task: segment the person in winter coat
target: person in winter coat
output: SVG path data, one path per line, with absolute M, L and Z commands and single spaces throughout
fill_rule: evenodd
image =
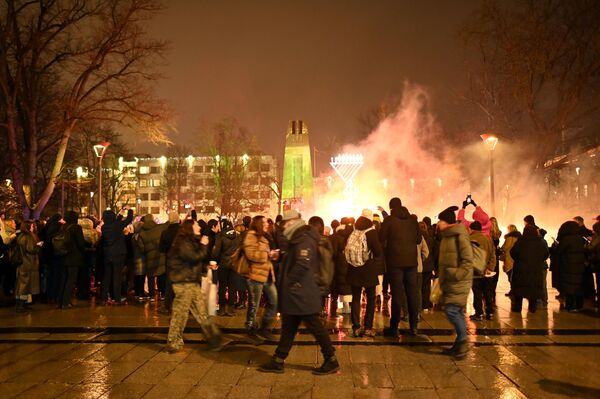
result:
M 465 210 L 467 206 L 471 205 L 475 206 L 475 210 L 474 210 L 472 215 L 473 221 L 476 221 L 480 223 L 482 227 L 481 231 L 484 236 L 490 237 L 490 232 L 492 227 L 492 223 L 488 214 L 484 211 L 482 207 L 476 205 L 476 204 L 472 199 L 471 202 L 463 201 L 463 207 L 459 210 L 457 218 L 459 221 L 465 225 L 465 227 L 469 228 L 472 222 L 465 219 Z
M 473 305 L 476 312 L 470 318 L 477 321 L 483 320 L 484 316 L 484 301 L 485 303 L 485 318 L 489 320 L 493 319 L 494 307 L 493 277 L 488 275 L 495 272 L 496 262 L 496 254 L 495 247 L 490 237 L 482 234 L 482 225 L 477 221 L 470 223 L 470 237 L 471 241 L 475 242 L 485 251 L 487 258 L 487 266 L 483 275 L 479 275 L 475 274 L 473 278 Z
M 420 222 L 419 226 L 423 235 L 422 247 L 420 254 L 422 257 L 422 273 L 421 296 L 421 306 L 424 311 L 429 311 L 433 306 L 430 300 L 431 287 L 431 283 L 433 275 L 434 265 L 434 249 L 435 241 L 429 232 L 429 227 L 425 222 Z M 425 253 L 424 248 L 428 248 Z
M 146 214 L 143 219 L 143 224 L 140 231 L 138 243 L 141 247 L 142 258 L 145 263 L 145 268 L 147 272 L 149 293 L 151 302 L 158 300 L 157 296 L 164 296 L 166 280 L 166 273 L 165 264 L 161 263 L 160 242 L 161 235 L 167 228 L 169 224 L 157 224 L 151 214 Z M 159 287 L 157 292 L 155 287 Z
M 65 271 L 62 262 L 62 258 L 54 254 L 52 243 L 52 239 L 59 231 L 63 227 L 64 221 L 59 213 L 52 215 L 44 227 L 40 232 L 40 240 L 44 242 L 41 252 L 41 261 L 45 272 L 46 298 L 49 303 L 59 303 L 61 283 Z
M 244 254 L 249 263 L 249 274 L 247 280 L 249 299 L 246 321 L 247 332 L 252 341 L 257 342 L 256 338 L 272 341 L 275 339 L 271 332 L 272 325 L 277 312 L 277 290 L 275 284 L 275 276 L 272 262 L 278 255 L 277 250 L 271 250 L 266 234 L 268 227 L 268 221 L 261 215 L 253 217 L 248 231 L 243 241 Z M 266 306 L 259 329 L 256 319 L 261 297 L 265 293 Z
M 373 226 L 372 217 L 372 211 L 365 209 L 355 223 L 353 234 L 360 234 L 364 235 L 369 253 L 369 257 L 363 265 L 356 266 L 348 261 L 347 281 L 352 290 L 351 316 L 353 333 L 354 337 L 366 336 L 367 337 L 374 337 L 373 323 L 375 308 L 375 288 L 379 284 L 378 273 L 380 268 L 380 264 L 383 260 L 383 251 L 380 244 L 377 233 Z M 365 291 L 367 300 L 363 323 L 364 331 L 361 327 L 360 319 L 361 307 L 361 302 L 363 287 Z
M 111 297 L 114 304 L 118 305 L 126 299 L 121 297 L 121 282 L 123 269 L 125 262 L 126 251 L 125 237 L 123 231 L 133 220 L 133 210 L 129 209 L 125 219 L 118 220 L 116 214 L 111 210 L 105 210 L 103 213 L 103 224 L 101 228 L 102 235 L 104 266 L 104 271 L 102 285 L 101 304 L 107 304 L 110 289 L 112 288 L 112 293 Z
M 473 278 L 473 254 L 469 236 L 463 223 L 457 223 L 455 212 L 459 208 L 454 206 L 446 209 L 438 215 L 439 221 L 437 225 L 441 237 L 438 264 L 439 286 L 442 292 L 442 302 L 445 306 L 445 311 L 448 319 L 455 328 L 457 335 L 454 345 L 447 353 L 460 359 L 466 356 L 469 348 L 467 338 L 467 333 L 464 313 Z
M 521 236 L 521 233 L 517 229 L 515 225 L 511 224 L 507 226 L 508 232 L 504 237 L 505 240 L 502 246 L 501 251 L 500 259 L 503 263 L 503 270 L 507 275 L 509 281 L 512 285 L 512 272 L 514 261 L 510 253 L 510 251 L 514 245 Z M 509 296 L 513 293 L 510 290 L 505 296 Z
M 78 273 L 77 283 L 78 299 L 89 299 L 90 295 L 90 289 L 91 277 L 94 270 L 95 260 L 95 250 L 100 236 L 94 227 L 94 221 L 88 217 L 78 218 L 78 225 L 81 226 L 84 239 L 86 243 L 86 250 L 84 254 L 84 266 Z
M 351 312 L 350 305 L 352 290 L 347 281 L 348 264 L 345 257 L 344 252 L 348 238 L 354 229 L 354 222 L 353 218 L 345 217 L 341 219 L 341 223 L 337 228 L 331 239 L 335 268 L 330 300 L 330 317 L 336 317 L 337 307 L 339 297 L 341 296 L 343 306 L 342 313 L 346 314 Z
M 17 250 L 20 251 L 21 260 L 21 264 L 17 266 L 16 273 L 16 284 L 15 288 L 16 306 L 16 312 L 20 313 L 30 310 L 27 304 L 28 296 L 38 294 L 40 290 L 39 271 L 39 255 L 43 243 L 39 240 L 35 222 L 28 219 L 21 224 L 21 232 L 17 237 Z
M 208 238 L 204 236 L 200 237 L 200 227 L 196 221 L 188 219 L 181 224 L 173 244 L 168 253 L 166 268 L 175 293 L 166 347 L 168 352 L 173 353 L 181 350 L 184 344 L 182 336 L 190 312 L 200 325 L 210 350 L 220 350 L 223 346 L 221 334 L 217 326 L 212 322 L 207 313 L 206 299 L 201 289 L 202 262 L 209 257 L 208 246 Z
M 592 227 L 593 231 L 593 235 L 591 241 L 586 250 L 590 267 L 592 271 L 595 275 L 596 289 L 596 295 L 595 300 L 596 306 L 600 307 L 600 222 L 596 222 Z
M 510 255 L 514 259 L 514 263 L 511 286 L 513 300 L 512 301 L 511 311 L 520 313 L 522 309 L 522 304 L 523 298 L 527 298 L 530 312 L 535 313 L 537 306 L 537 300 L 544 298 L 544 278 L 545 262 L 549 255 L 548 249 L 546 244 L 539 235 L 538 230 L 533 226 L 526 226 L 522 237 L 518 239 L 510 251 Z
M 236 290 L 236 272 L 231 261 L 231 256 L 240 245 L 241 239 L 234 229 L 233 225 L 228 220 L 224 220 L 222 224 L 221 231 L 216 238 L 215 244 L 212 250 L 212 259 L 216 260 L 218 265 L 218 270 L 217 270 L 219 286 L 218 288 L 219 308 L 217 315 L 222 316 L 233 316 L 235 312 Z
M 62 309 L 72 308 L 72 305 L 70 301 L 79 271 L 85 264 L 85 255 L 88 245 L 85 241 L 82 228 L 78 224 L 78 213 L 71 211 L 67 211 L 65 215 L 65 224 L 63 228 L 65 232 L 67 254 L 63 256 L 62 260 L 65 270 L 64 276 L 61 285 L 61 295 L 58 307 Z
M 580 235 L 580 226 L 574 221 L 567 221 L 560 226 L 558 233 L 557 244 L 552 251 L 551 261 L 553 270 L 558 272 L 558 284 L 560 293 L 566 296 L 565 310 L 572 312 L 580 311 L 583 307 L 584 300 L 583 283 L 583 276 L 585 269 L 585 250 L 586 240 Z
M 284 233 L 289 242 L 288 250 L 284 256 L 277 285 L 280 297 L 279 307 L 282 321 L 281 336 L 274 355 L 270 361 L 260 366 L 259 371 L 266 372 L 283 373 L 285 360 L 289 354 L 300 323 L 304 322 L 319 344 L 325 360 L 320 367 L 313 369 L 313 374 L 321 375 L 335 373 L 339 368 L 339 364 L 335 356 L 335 351 L 327 331 L 321 322 L 319 315 L 322 308 L 320 290 L 315 277 L 319 269 L 318 246 L 320 235 L 314 228 L 305 224 L 297 210 L 285 210 L 283 217 Z
M 381 226 L 379 237 L 384 249 L 387 272 L 392 294 L 392 307 L 389 328 L 384 329 L 384 335 L 398 338 L 398 326 L 400 321 L 402 296 L 405 291 L 408 305 L 410 334 L 417 335 L 418 315 L 419 304 L 418 299 L 419 288 L 417 282 L 417 271 L 418 267 L 417 246 L 422 242 L 422 234 L 417 220 L 411 217 L 407 209 L 403 207 L 400 199 L 396 197 L 390 200 L 391 215 L 385 218 Z
M 177 235 L 180 225 L 179 213 L 175 212 L 169 212 L 169 224 L 165 230 L 161 234 L 159 245 L 159 249 L 161 256 L 161 262 L 168 263 L 169 251 Z M 170 313 L 172 309 L 173 297 L 174 297 L 172 285 L 167 272 L 166 276 L 164 296 L 165 298 L 164 307 L 161 311 L 166 313 Z

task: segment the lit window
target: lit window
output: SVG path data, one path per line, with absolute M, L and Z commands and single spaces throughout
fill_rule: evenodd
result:
M 139 182 L 139 186 L 142 187 L 147 187 L 147 185 L 148 181 L 145 179 L 141 179 Z
M 139 174 L 142 175 L 149 174 L 150 170 L 151 169 L 147 166 L 140 166 L 139 169 Z

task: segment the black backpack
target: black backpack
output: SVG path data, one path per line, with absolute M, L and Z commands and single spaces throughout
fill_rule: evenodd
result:
M 66 226 L 62 226 L 59 230 L 51 239 L 53 251 L 55 256 L 64 256 L 69 253 L 68 240 L 68 230 Z

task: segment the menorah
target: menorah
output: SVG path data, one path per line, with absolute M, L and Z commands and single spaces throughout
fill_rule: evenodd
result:
M 330 164 L 335 171 L 345 184 L 345 191 L 349 198 L 352 196 L 353 190 L 353 179 L 364 164 L 362 154 L 352 154 L 348 153 L 346 154 L 341 154 L 331 159 Z

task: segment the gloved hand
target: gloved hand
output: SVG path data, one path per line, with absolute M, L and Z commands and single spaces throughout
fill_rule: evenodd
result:
M 463 201 L 462 205 L 462 209 L 466 209 L 466 207 L 470 204 L 466 201 L 467 200 Z
M 477 205 L 474 200 L 471 200 L 471 204 L 475 207 L 477 207 Z

